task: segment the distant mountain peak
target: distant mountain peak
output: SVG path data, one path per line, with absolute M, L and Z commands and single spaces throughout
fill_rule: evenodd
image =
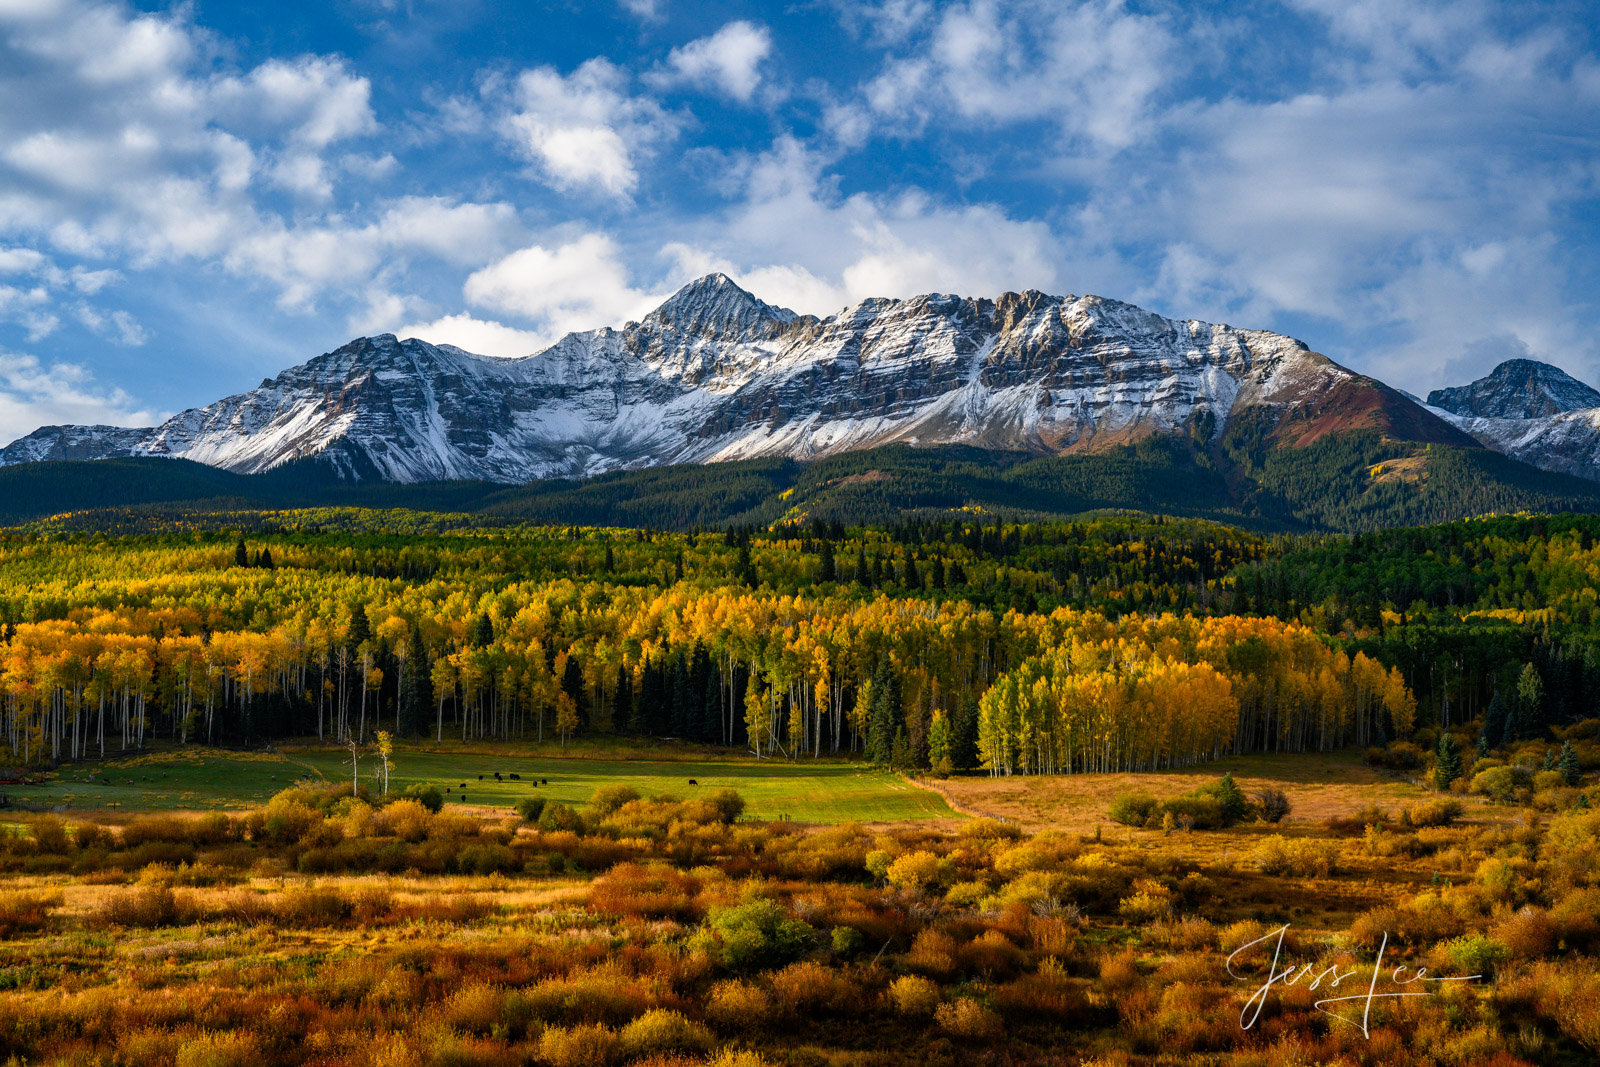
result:
M 767 304 L 752 295 L 723 273 L 715 272 L 690 282 L 647 316 L 645 321 L 651 325 L 676 327 L 680 331 L 728 340 L 757 340 L 770 338 L 782 326 L 799 317 L 793 311 Z
M 1465 386 L 1433 390 L 1428 396 L 1428 404 L 1460 416 L 1505 419 L 1529 419 L 1600 407 L 1600 393 L 1555 366 L 1536 360 L 1519 358 L 1502 362 L 1489 374 Z

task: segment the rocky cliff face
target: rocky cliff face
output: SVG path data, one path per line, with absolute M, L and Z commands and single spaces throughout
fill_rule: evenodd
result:
M 505 361 L 390 335 L 358 339 L 234 397 L 182 413 L 156 429 L 107 433 L 101 454 L 174 455 L 249 474 L 315 456 L 347 476 L 400 482 L 478 477 L 507 483 L 657 464 L 780 455 L 807 458 L 888 443 L 961 443 L 1045 453 L 1099 448 L 1155 434 L 1183 432 L 1214 439 L 1243 412 L 1295 445 L 1344 429 L 1371 428 L 1410 440 L 1472 442 L 1392 389 L 1341 367 L 1287 336 L 1189 320 L 1171 320 L 1115 300 L 1014 292 L 993 300 L 933 294 L 906 300 L 871 299 L 821 320 L 763 303 L 720 274 L 687 286 L 639 323 L 569 335 L 540 354 Z M 51 428 L 17 442 L 5 454 L 29 458 L 69 437 L 88 459 L 93 428 Z

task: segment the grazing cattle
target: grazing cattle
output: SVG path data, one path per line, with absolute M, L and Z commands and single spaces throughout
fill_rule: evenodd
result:
M 540 778 L 540 785 L 548 785 L 548 779 L 546 778 Z
M 509 778 L 513 780 L 521 780 L 519 774 L 514 772 L 509 773 Z
M 495 772 L 494 777 L 496 781 L 504 781 L 500 772 Z
M 479 781 L 481 781 L 484 779 L 484 775 L 480 774 L 477 776 Z
M 463 790 L 466 788 L 467 784 L 466 782 L 462 782 L 459 787 L 463 789 Z
M 688 782 L 689 785 L 699 785 L 698 781 L 694 779 L 689 779 Z

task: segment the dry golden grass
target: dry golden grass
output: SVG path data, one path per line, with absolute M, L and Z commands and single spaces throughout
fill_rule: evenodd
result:
M 1126 832 L 1107 818 L 1107 807 L 1118 793 L 1144 791 L 1160 800 L 1183 795 L 1202 785 L 1215 782 L 1222 773 L 1231 772 L 1240 788 L 1251 795 L 1266 787 L 1283 790 L 1293 807 L 1286 826 L 1321 824 L 1331 816 L 1347 816 L 1369 805 L 1394 808 L 1425 801 L 1437 794 L 1365 765 L 1354 750 L 1327 754 L 1262 754 L 1232 757 L 1192 768 L 1151 772 L 1097 775 L 1015 776 L 1008 778 L 966 777 L 920 783 L 944 796 L 952 806 L 970 815 L 1004 818 L 1031 832 L 1052 828 L 1090 835 L 1098 828 L 1121 839 Z

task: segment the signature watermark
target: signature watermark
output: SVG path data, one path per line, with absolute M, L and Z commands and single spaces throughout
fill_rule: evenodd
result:
M 1342 968 L 1334 964 L 1284 962 L 1283 943 L 1290 926 L 1286 924 L 1236 949 L 1227 959 L 1228 974 L 1239 981 L 1255 981 L 1255 976 L 1238 973 L 1234 964 L 1256 948 L 1263 957 L 1270 945 L 1271 959 L 1266 978 L 1246 1001 L 1239 1017 L 1242 1030 L 1254 1027 L 1274 987 L 1291 988 L 1308 981 L 1307 990 L 1334 993 L 1315 1001 L 1313 1006 L 1324 1014 L 1359 1028 L 1365 1036 L 1370 1037 L 1369 1026 L 1373 1003 L 1378 1000 L 1433 996 L 1434 988 L 1419 983 L 1465 982 L 1478 979 L 1484 976 L 1430 977 L 1426 967 L 1395 966 L 1385 971 L 1384 958 L 1388 945 L 1388 934 L 1384 933 L 1369 973 L 1364 967 Z M 1351 1009 L 1360 1006 L 1358 1016 Z M 1361 992 L 1340 992 L 1357 989 Z

